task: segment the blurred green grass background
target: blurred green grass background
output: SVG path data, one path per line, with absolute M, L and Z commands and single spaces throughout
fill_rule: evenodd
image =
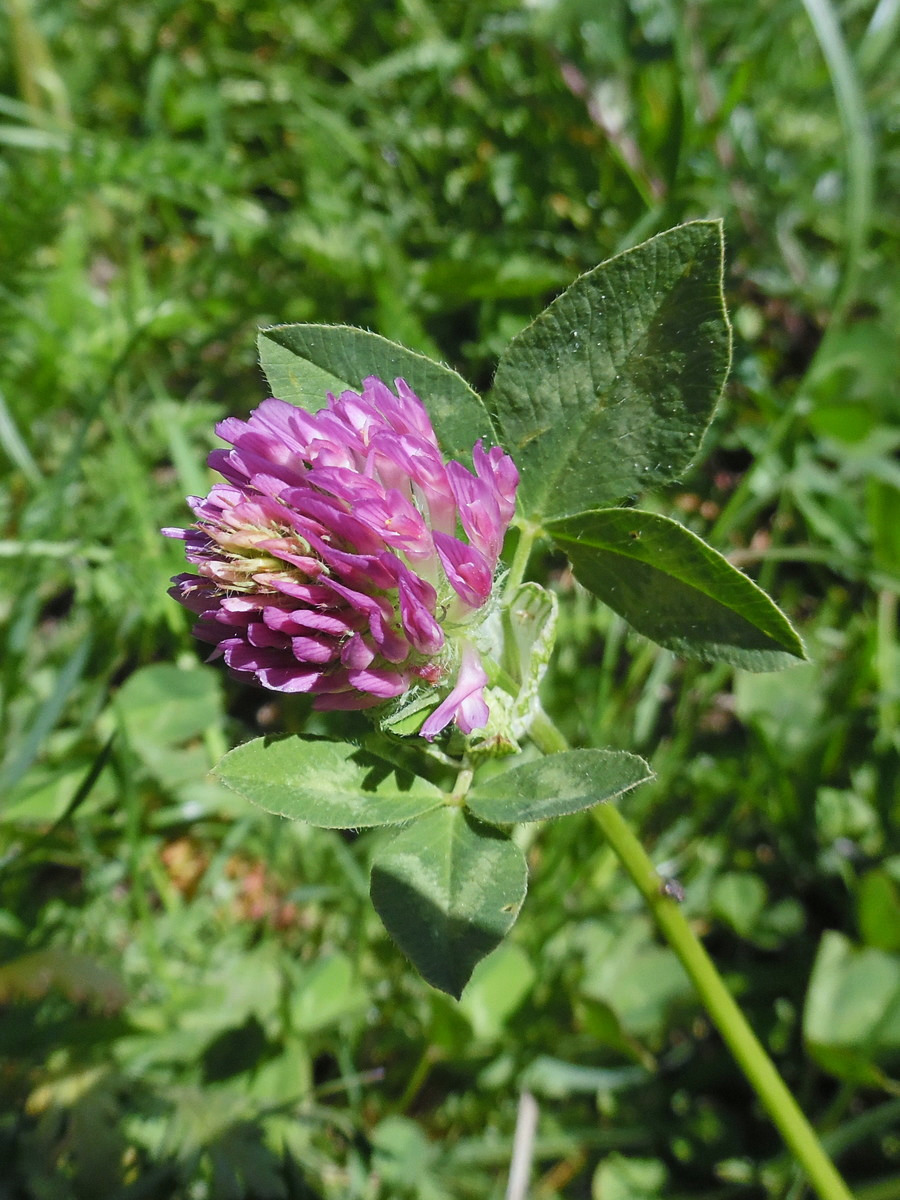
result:
M 246 413 L 265 395 L 254 340 L 259 325 L 306 320 L 359 324 L 449 362 L 482 389 L 506 341 L 582 270 L 685 218 L 723 216 L 728 238 L 727 294 L 737 337 L 733 377 L 697 468 L 651 505 L 677 516 L 763 583 L 802 629 L 811 664 L 771 677 L 698 669 L 642 641 L 576 589 L 559 559 L 545 561 L 562 603 L 562 633 L 544 699 L 574 743 L 625 747 L 650 757 L 658 778 L 624 805 L 664 873 L 685 887 L 685 907 L 788 1081 L 863 1200 L 900 1198 L 900 803 L 898 797 L 897 579 L 900 560 L 898 377 L 898 0 L 684 0 L 400 0 L 393 4 L 216 0 L 8 0 L 0 19 L 0 634 L 0 1199 L 445 1200 L 503 1196 L 519 1090 L 530 1087 L 541 1106 L 533 1198 L 802 1197 L 804 1188 L 586 814 L 527 832 L 532 894 L 510 941 L 480 967 L 460 1006 L 428 989 L 396 953 L 367 903 L 367 865 L 379 832 L 353 838 L 258 815 L 206 777 L 219 755 L 254 730 L 334 728 L 286 700 L 238 688 L 201 659 L 166 585 L 181 559 L 157 528 L 185 521 L 184 494 L 206 491 L 214 420 Z

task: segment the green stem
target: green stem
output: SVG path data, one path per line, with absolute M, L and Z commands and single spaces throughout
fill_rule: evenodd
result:
M 662 881 L 646 852 L 616 807 L 602 803 L 593 809 L 594 816 L 620 861 L 642 895 L 662 933 L 690 977 L 708 1013 L 789 1148 L 822 1200 L 852 1200 L 851 1193 L 822 1147 L 816 1135 L 723 982 L 714 965 L 675 900 L 666 894 Z M 540 714 L 532 726 L 533 739 L 546 754 L 567 749 L 566 739 L 544 714 Z
M 474 770 L 470 765 L 466 764 L 460 768 L 452 793 L 452 800 L 458 804 L 463 805 L 465 801 L 465 797 L 471 785 L 474 774 Z
M 878 718 L 878 742 L 888 746 L 892 744 L 897 725 L 898 707 L 895 690 L 891 682 L 897 678 L 897 666 L 900 661 L 897 645 L 898 599 L 896 591 L 883 589 L 878 594 L 877 606 L 875 667 L 879 685 L 879 696 L 877 704 Z
M 660 929 L 692 980 L 710 1016 L 754 1090 L 792 1152 L 823 1200 L 850 1200 L 850 1192 L 822 1148 L 816 1135 L 724 984 L 713 963 L 676 902 L 664 893 L 661 880 L 648 856 L 616 807 L 600 804 L 594 811 L 597 821 L 626 870 L 642 894 Z
M 420 1057 L 408 1081 L 401 1098 L 392 1106 L 394 1112 L 403 1114 L 410 1108 L 422 1088 L 435 1064 L 440 1061 L 443 1056 L 442 1052 L 434 1046 L 427 1045 Z
M 540 526 L 523 520 L 518 524 L 519 536 L 510 570 L 506 579 L 504 590 L 506 597 L 510 597 L 522 583 L 534 543 L 541 532 Z

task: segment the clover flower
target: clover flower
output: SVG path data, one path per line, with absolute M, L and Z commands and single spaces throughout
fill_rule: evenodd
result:
M 429 741 L 453 721 L 465 735 L 486 725 L 489 713 L 483 690 L 488 680 L 472 634 L 487 610 L 504 536 L 514 511 L 518 471 L 499 446 L 485 451 L 479 439 L 473 450 L 474 473 L 457 461 L 444 461 L 425 407 L 402 379 L 395 380 L 396 396 L 379 378 L 368 377 L 360 394 L 347 390 L 313 415 L 280 399 L 268 398 L 244 421 L 231 417 L 216 425 L 216 433 L 234 448 L 213 450 L 207 461 L 228 482 L 214 485 L 206 498 L 188 498 L 197 521 L 191 529 L 163 529 L 164 535 L 184 540 L 187 559 L 198 573 L 176 575 L 169 594 L 200 617 L 193 630 L 236 677 L 277 691 L 311 693 L 316 709 L 363 709 L 397 697 L 415 685 L 437 689 L 442 699 L 420 730 Z

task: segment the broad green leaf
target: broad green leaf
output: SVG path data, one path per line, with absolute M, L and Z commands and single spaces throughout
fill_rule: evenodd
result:
M 871 948 L 858 948 L 837 932 L 827 930 L 821 941 L 807 995 L 803 1024 L 804 1036 L 811 1054 L 829 1072 L 847 1081 L 867 1085 L 878 1085 L 885 1081 L 881 1063 L 889 1058 L 896 1063 L 900 1054 L 900 956 Z
M 739 936 L 765 949 L 776 949 L 789 938 L 795 938 L 804 929 L 806 910 L 792 895 L 772 902 L 765 884 L 759 876 L 747 871 L 726 871 L 715 878 L 710 889 L 709 904 L 714 914 L 729 924 Z
M 277 1108 L 287 1111 L 293 1109 L 301 1099 L 312 1097 L 315 1091 L 311 1055 L 315 1053 L 316 1041 L 292 1032 L 286 1036 L 274 1058 L 264 1058 L 245 1082 L 246 1093 L 252 1105 L 258 1110 L 271 1111 Z
M 372 1164 L 381 1185 L 387 1189 L 384 1195 L 415 1196 L 417 1200 L 446 1200 L 446 1192 L 429 1186 L 431 1173 L 440 1154 L 438 1147 L 428 1138 L 420 1126 L 412 1119 L 398 1115 L 389 1115 L 372 1130 L 371 1139 L 373 1149 Z M 417 1185 L 414 1191 L 410 1191 L 408 1184 L 414 1179 Z
M 527 883 L 527 868 L 521 851 L 501 831 L 476 821 L 461 808 L 446 806 L 412 823 L 378 851 L 372 866 L 371 899 L 390 935 L 430 984 L 458 998 L 478 961 L 495 948 L 512 925 L 524 899 Z
M 368 1005 L 368 996 L 359 981 L 350 959 L 339 953 L 318 959 L 305 972 L 299 984 L 291 987 L 289 1002 L 292 1029 L 297 1032 L 311 1034 L 336 1024 L 351 1014 L 361 1012 Z
M 627 1033 L 619 1016 L 606 1001 L 579 995 L 577 1010 L 578 1027 L 597 1044 L 608 1047 L 618 1055 L 635 1061 L 647 1070 L 655 1070 L 655 1059 L 640 1041 Z
M 300 735 L 287 737 L 254 739 L 227 753 L 213 773 L 227 786 L 271 813 L 325 828 L 357 828 L 403 823 L 442 804 L 442 792 L 433 784 L 353 744 Z
M 182 669 L 172 664 L 157 663 L 144 667 L 131 674 L 116 694 L 114 704 L 132 744 L 155 757 L 163 747 L 180 745 L 196 737 L 221 719 L 222 705 L 220 680 L 215 672 L 197 668 Z
M 597 1169 L 592 1180 L 591 1191 L 592 1200 L 660 1200 L 670 1194 L 665 1164 L 660 1160 L 647 1158 L 631 1158 L 614 1151 L 607 1156 Z
M 860 882 L 857 894 L 857 922 L 863 941 L 868 945 L 890 952 L 900 952 L 900 885 L 885 869 L 869 870 Z
M 356 327 L 308 324 L 273 326 L 262 330 L 258 340 L 261 363 L 274 396 L 314 412 L 325 405 L 328 391 L 336 395 L 347 389 L 358 390 L 367 376 L 375 375 L 392 387 L 394 379 L 401 376 L 424 403 L 445 457 L 467 460 L 478 437 L 494 441 L 490 419 L 480 398 L 454 370 L 374 333 Z
M 617 797 L 652 777 L 652 772 L 642 758 L 623 751 L 607 750 L 570 750 L 510 769 L 482 783 L 476 783 L 466 796 L 467 806 L 480 818 L 495 824 L 536 821 L 577 812 Z
M 820 662 L 800 664 L 786 676 L 744 674 L 737 677 L 733 689 L 735 712 L 740 720 L 756 729 L 766 744 L 768 754 L 791 770 L 797 763 L 824 734 L 827 724 L 827 674 Z
M 500 444 L 513 457 L 522 475 L 519 497 L 525 516 L 535 520 L 558 518 L 601 506 L 678 476 L 695 457 L 718 400 L 730 364 L 730 331 L 722 295 L 723 240 L 720 221 L 697 221 L 668 231 L 602 264 L 578 279 L 508 346 L 499 363 L 490 402 Z
M 551 524 L 547 530 L 569 557 L 578 580 L 648 638 L 687 657 L 723 661 L 749 670 L 764 671 L 785 667 L 805 658 L 801 640 L 785 616 L 759 587 L 693 533 L 669 518 L 635 509 L 608 509 L 583 513 Z
M 242 1023 L 235 1023 L 215 1036 L 204 1048 L 200 1060 L 204 1084 L 216 1084 L 251 1071 L 267 1049 L 266 1033 L 258 1017 L 250 1016 Z
M 839 839 L 846 839 L 849 843 L 857 845 L 864 854 L 878 855 L 883 845 L 883 827 L 872 794 L 866 794 L 868 788 L 859 789 L 855 786 L 844 788 L 820 786 L 816 789 L 814 812 L 817 840 L 820 845 L 829 846 L 841 852 Z M 798 759 L 794 758 L 791 766 L 795 769 Z
M 11 790 L 0 806 L 0 827 L 7 824 L 17 824 L 47 827 L 60 820 L 70 809 L 95 812 L 107 804 L 115 802 L 120 793 L 120 785 L 111 767 L 73 753 L 68 755 L 66 763 L 57 770 L 42 771 L 34 770 L 22 780 L 16 789 Z M 100 773 L 92 778 L 89 772 L 98 768 Z
M 729 924 L 742 937 L 750 937 L 765 907 L 768 897 L 766 885 L 759 876 L 747 871 L 728 871 L 717 877 L 712 887 L 710 900 L 714 913 Z
M 604 921 L 585 921 L 574 931 L 573 942 L 582 954 L 582 968 L 579 985 L 580 995 L 606 1003 L 618 1017 L 625 1032 L 633 1038 L 648 1038 L 657 1036 L 672 1005 L 684 1001 L 692 995 L 692 987 L 684 969 L 671 949 L 659 945 L 650 919 L 637 914 L 604 917 Z

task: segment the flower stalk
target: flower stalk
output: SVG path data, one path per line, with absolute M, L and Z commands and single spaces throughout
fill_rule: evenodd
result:
M 640 892 L 660 930 L 691 979 L 706 1010 L 737 1063 L 821 1200 L 852 1200 L 851 1193 L 822 1146 L 816 1134 L 725 985 L 716 968 L 683 913 L 678 901 L 665 893 L 661 879 L 647 853 L 617 808 L 612 804 L 599 804 L 591 811 L 619 861 Z M 531 728 L 532 738 L 545 754 L 559 753 L 569 748 L 564 736 L 543 712 L 539 714 Z

